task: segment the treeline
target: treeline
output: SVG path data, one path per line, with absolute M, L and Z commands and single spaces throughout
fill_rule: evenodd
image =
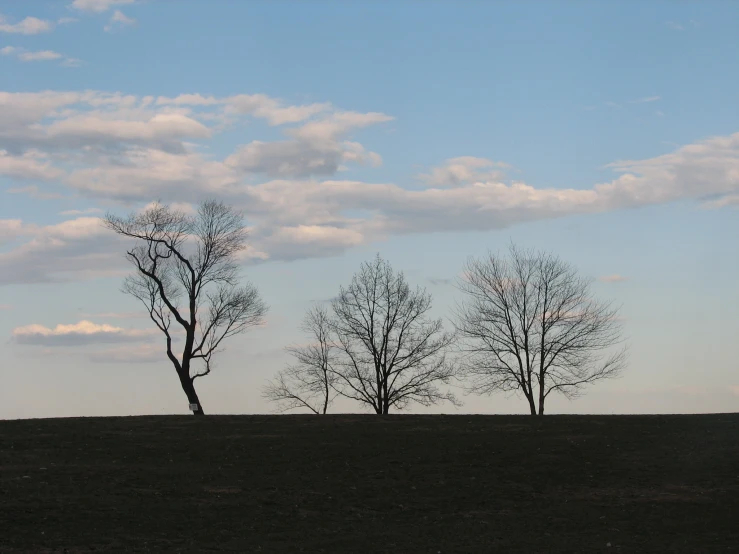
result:
M 582 393 L 588 384 L 617 375 L 626 365 L 626 349 L 621 344 L 621 322 L 612 304 L 595 299 L 588 280 L 579 276 L 573 266 L 548 253 L 523 250 L 512 244 L 506 257 L 491 253 L 482 259 L 469 258 L 456 285 L 460 294 L 446 330 L 442 318 L 431 318 L 432 297 L 424 288 L 414 287 L 380 255 L 362 264 L 347 286 L 341 286 L 331 303 L 315 305 L 305 315 L 302 326 L 308 343 L 287 348 L 295 361 L 276 375 L 262 393 L 282 411 L 301 409 L 324 415 L 337 397 L 349 398 L 381 415 L 416 404 L 428 406 L 442 402 L 461 403 L 448 388 L 454 383 L 472 393 L 514 392 L 525 397 L 532 415 L 544 415 L 546 398 L 555 391 L 571 398 Z M 166 340 L 166 351 L 195 415 L 205 415 L 195 388 L 195 380 L 210 373 L 213 356 L 222 349 L 226 339 L 261 323 L 268 309 L 254 285 L 240 283 L 237 258 L 248 242 L 242 214 L 223 202 L 212 200 L 200 204 L 194 216 L 159 203 L 123 218 L 108 213 L 103 222 L 112 231 L 137 241 L 126 255 L 136 271 L 125 280 L 123 291 L 140 300 Z M 183 349 L 175 351 L 173 340 L 175 329 L 184 334 Z

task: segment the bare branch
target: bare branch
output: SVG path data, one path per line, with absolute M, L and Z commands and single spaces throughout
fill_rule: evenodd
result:
M 173 364 L 190 403 L 198 406 L 196 414 L 203 414 L 193 383 L 196 379 L 210 374 L 214 356 L 222 347 L 223 341 L 261 323 L 267 309 L 253 284 L 238 286 L 239 273 L 235 255 L 246 246 L 247 236 L 242 214 L 221 202 L 210 200 L 200 205 L 195 217 L 156 202 L 141 212 L 122 217 L 109 214 L 104 219 L 105 226 L 119 235 L 139 242 L 126 253 L 136 272 L 125 281 L 123 291 L 142 301 L 152 320 L 165 336 L 168 357 Z M 173 337 L 170 330 L 172 319 L 180 325 L 185 334 L 182 352 L 177 355 L 172 350 Z M 192 366 L 195 361 L 202 363 L 204 368 L 197 372 Z M 202 322 L 199 316 L 207 313 Z
M 331 338 L 331 321 L 327 310 L 321 306 L 315 306 L 307 312 L 302 325 L 302 330 L 309 334 L 311 341 L 308 345 L 288 347 L 286 350 L 295 357 L 297 363 L 284 369 L 277 375 L 276 380 L 268 383 L 263 392 L 263 397 L 278 404 L 278 411 L 285 411 L 298 408 L 306 408 L 317 414 L 325 414 L 337 394 L 335 388 L 337 378 L 333 368 L 335 348 Z
M 447 400 L 457 403 L 453 395 L 438 388 L 439 384 L 448 384 L 456 374 L 456 365 L 447 360 L 447 351 L 455 339 L 454 335 L 443 331 L 442 322 L 428 317 L 431 306 L 431 296 L 423 289 L 411 290 L 402 273 L 396 273 L 389 264 L 378 256 L 373 261 L 364 263 L 347 288 L 341 287 L 338 297 L 332 302 L 332 334 L 337 351 L 336 360 L 333 366 L 336 377 L 336 389 L 341 395 L 368 405 L 378 414 L 387 414 L 391 408 L 402 409 L 412 402 L 424 405 L 428 405 Z
M 612 351 L 621 341 L 621 324 L 617 310 L 610 304 L 597 301 L 590 291 L 590 282 L 578 276 L 574 268 L 550 254 L 522 250 L 511 244 L 508 259 L 489 253 L 485 260 L 469 259 L 464 267 L 464 278 L 456 285 L 465 294 L 465 301 L 456 307 L 456 325 L 460 338 L 460 351 L 466 355 L 462 370 L 470 382 L 469 390 L 482 394 L 519 391 L 526 397 L 532 414 L 544 414 L 544 400 L 553 390 L 571 398 L 582 393 L 585 386 L 598 380 L 617 376 L 626 364 L 626 350 Z

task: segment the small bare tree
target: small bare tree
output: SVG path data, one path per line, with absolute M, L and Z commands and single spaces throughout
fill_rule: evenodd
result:
M 543 415 L 546 397 L 553 392 L 559 392 L 569 398 L 579 396 L 585 386 L 598 380 L 617 376 L 626 363 L 626 348 L 615 349 L 621 342 L 621 325 L 617 310 L 611 304 L 597 301 L 590 291 L 590 281 L 578 276 L 574 268 L 556 257 L 542 252 L 522 251 L 511 243 L 508 260 L 491 253 L 483 260 L 471 258 L 467 261 L 463 277 L 458 285 L 467 299 L 457 307 L 456 327 L 461 339 L 460 348 L 466 354 L 463 372 L 471 382 L 470 390 L 479 394 L 489 394 L 496 391 L 522 392 L 528 402 L 531 415 Z
M 122 218 L 108 213 L 104 220 L 105 226 L 120 235 L 134 239 L 142 243 L 127 252 L 127 257 L 137 271 L 126 279 L 123 290 L 141 301 L 145 306 L 152 320 L 166 337 L 166 352 L 176 371 L 181 384 L 195 415 L 205 415 L 193 383 L 195 379 L 210 374 L 213 355 L 220 350 L 224 340 L 262 322 L 267 309 L 253 284 L 238 285 L 237 253 L 245 248 L 247 235 L 241 214 L 223 203 L 216 201 L 206 201 L 200 205 L 197 214 L 193 216 L 157 203 L 140 212 Z M 173 342 L 176 338 L 173 319 L 184 335 L 184 344 L 180 353 L 175 355 Z
M 441 391 L 438 384 L 449 384 L 456 372 L 456 366 L 448 360 L 446 353 L 454 338 L 453 334 L 444 332 L 441 319 L 430 319 L 427 314 L 431 308 L 431 295 L 421 288 L 411 290 L 402 273 L 393 271 L 392 267 L 378 255 L 373 261 L 363 263 L 347 288 L 341 287 L 339 294 L 331 303 L 332 311 L 331 329 L 336 352 L 332 366 L 335 377 L 335 388 L 341 395 L 368 405 L 378 414 L 388 414 L 391 408 L 402 409 L 412 402 L 427 406 L 446 400 L 458 404 L 452 393 Z
M 296 358 L 296 363 L 279 372 L 274 381 L 269 381 L 262 395 L 267 400 L 277 403 L 279 412 L 293 409 L 306 408 L 316 414 L 325 414 L 337 394 L 334 389 L 335 379 L 333 364 L 334 347 L 331 338 L 331 323 L 328 311 L 322 306 L 315 306 L 306 313 L 301 329 L 310 335 L 311 342 L 306 345 L 289 347 L 285 349 Z

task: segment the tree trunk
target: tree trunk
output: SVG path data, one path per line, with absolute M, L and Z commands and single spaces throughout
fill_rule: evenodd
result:
M 536 405 L 534 401 L 533 395 L 525 393 L 525 395 L 529 403 L 530 411 L 530 415 L 537 415 Z
M 539 416 L 543 416 L 544 414 L 544 407 L 545 397 L 544 392 L 543 379 L 542 378 L 539 388 L 538 414 Z
M 205 415 L 194 386 L 194 384 L 189 375 L 189 371 L 185 373 L 184 368 L 179 374 L 181 385 L 188 399 L 189 404 L 197 404 L 198 408 L 193 411 L 193 415 L 200 416 Z

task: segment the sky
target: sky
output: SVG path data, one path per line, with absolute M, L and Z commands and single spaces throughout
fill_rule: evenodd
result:
M 101 226 L 104 213 L 127 214 L 157 200 L 188 210 L 203 199 L 218 198 L 243 211 L 251 233 L 242 275 L 257 286 L 270 309 L 265 325 L 231 339 L 209 376 L 195 381 L 206 413 L 268 413 L 275 409 L 261 398 L 263 384 L 291 360 L 283 347 L 306 340 L 298 327 L 307 307 L 333 297 L 364 261 L 379 253 L 410 281 L 434 294 L 434 316 L 448 318 L 460 294 L 453 284 L 467 258 L 504 250 L 509 242 L 554 253 L 590 278 L 597 297 L 619 303 L 631 355 L 621 378 L 596 384 L 580 399 L 549 398 L 548 413 L 686 413 L 739 411 L 739 72 L 739 2 L 441 1 L 351 1 L 0 0 L 0 418 L 187 413 L 188 406 L 160 335 L 136 300 L 121 293 L 127 244 Z M 518 396 L 467 396 L 462 407 L 411 408 L 416 413 L 527 413 L 527 402 Z M 337 411 L 363 411 L 359 406 L 338 403 Z

